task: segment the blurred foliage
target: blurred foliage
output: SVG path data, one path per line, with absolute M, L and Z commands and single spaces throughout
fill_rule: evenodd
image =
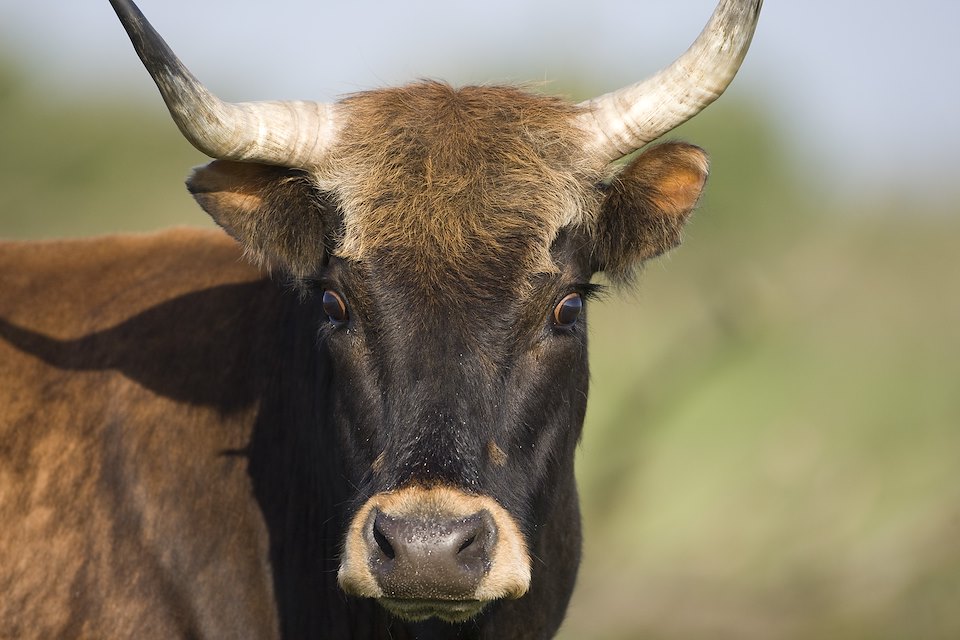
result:
M 0 237 L 19 238 L 91 235 L 113 232 L 142 231 L 177 224 L 208 224 L 206 216 L 194 206 L 182 183 L 189 168 L 206 160 L 182 138 L 160 105 L 131 104 L 121 96 L 92 96 L 89 102 L 66 101 L 60 96 L 34 94 L 24 75 L 0 61 L 0 179 Z
M 712 172 L 706 196 L 680 250 L 649 265 L 636 292 L 616 292 L 590 309 L 593 377 L 589 413 L 579 465 L 586 540 L 580 581 L 562 638 L 960 638 L 960 392 L 960 303 L 956 283 L 960 221 L 954 211 L 920 211 L 882 185 L 859 201 L 834 202 L 796 166 L 761 105 L 725 98 L 670 136 L 697 142 L 712 154 Z M 129 103 L 120 96 L 97 96 L 84 103 L 32 93 L 16 70 L 0 66 L 0 237 L 28 238 L 143 230 L 176 224 L 210 224 L 181 186 L 188 167 L 205 161 L 180 136 L 158 104 Z

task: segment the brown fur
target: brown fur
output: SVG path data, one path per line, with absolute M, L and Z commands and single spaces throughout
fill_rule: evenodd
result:
M 488 454 L 490 461 L 494 466 L 501 467 L 505 465 L 507 461 L 507 455 L 493 439 L 488 442 Z
M 168 301 L 223 285 L 245 286 L 263 277 L 241 261 L 237 245 L 218 232 L 174 231 L 158 235 L 66 242 L 0 244 L 0 558 L 0 638 L 195 637 L 204 633 L 219 637 L 276 637 L 277 626 L 265 557 L 266 532 L 252 511 L 236 508 L 249 499 L 249 482 L 241 459 L 221 456 L 221 450 L 244 447 L 250 436 L 243 422 L 256 407 L 242 400 L 242 389 L 235 388 L 228 418 L 205 397 L 232 379 L 234 363 L 220 354 L 216 367 L 200 364 L 212 355 L 205 351 L 223 327 L 212 326 L 177 338 L 179 345 L 169 353 L 161 329 L 174 321 L 154 314 Z M 172 544 L 189 549 L 182 536 L 189 530 L 215 540 L 228 530 L 226 548 L 262 550 L 235 564 L 208 564 L 186 584 L 170 585 L 170 592 L 157 593 L 157 585 L 178 572 L 183 556 L 162 552 Z M 248 614 L 206 629 L 196 626 L 215 605 L 204 596 L 203 582 L 227 580 L 239 585 Z M 182 494 L 183 487 L 212 474 L 222 482 Z M 177 611 L 157 603 L 174 600 L 184 605 Z M 141 314 L 144 331 L 134 330 L 131 320 Z M 197 504 L 198 510 L 183 510 L 185 498 Z M 192 402 L 174 396 L 189 392 Z
M 359 259 L 384 248 L 408 249 L 409 271 L 422 274 L 429 269 L 450 269 L 467 274 L 475 262 L 514 260 L 524 265 L 551 270 L 547 249 L 561 227 L 582 221 L 596 178 L 596 165 L 582 156 L 583 134 L 573 125 L 576 108 L 559 99 L 539 96 L 509 87 L 469 87 L 454 89 L 445 84 L 429 82 L 402 88 L 368 92 L 348 98 L 343 104 L 348 119 L 340 134 L 341 142 L 317 176 L 336 195 L 344 213 L 344 236 L 338 251 L 344 257 Z
M 253 262 L 266 267 L 281 267 L 296 277 L 309 276 L 317 271 L 322 264 L 330 219 L 325 214 L 327 207 L 305 173 L 298 170 L 258 164 L 215 161 L 195 172 L 186 185 L 198 203 L 229 233 L 240 242 Z
M 594 234 L 593 269 L 604 271 L 615 280 L 629 280 L 637 266 L 679 245 L 683 228 L 698 201 L 708 175 L 708 158 L 701 148 L 684 143 L 664 143 L 647 150 L 632 161 L 611 183 Z

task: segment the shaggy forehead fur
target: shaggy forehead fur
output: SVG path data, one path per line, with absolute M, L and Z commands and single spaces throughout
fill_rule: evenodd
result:
M 409 86 L 368 92 L 349 97 L 340 104 L 346 121 L 339 135 L 340 143 L 317 173 L 321 188 L 335 195 L 343 215 L 343 234 L 336 248 L 337 255 L 356 260 L 378 259 L 388 252 L 392 267 L 432 281 L 445 273 L 467 281 L 499 270 L 499 277 L 522 270 L 556 271 L 549 257 L 550 244 L 564 225 L 591 223 L 597 209 L 595 185 L 602 165 L 584 154 L 584 134 L 576 125 L 577 107 L 559 99 L 532 94 L 510 87 L 468 87 L 456 89 L 441 83 L 427 82 Z

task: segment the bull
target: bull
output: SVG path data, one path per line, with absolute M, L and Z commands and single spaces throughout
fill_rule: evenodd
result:
M 3 244 L 0 259 L 0 636 L 22 638 L 547 638 L 557 632 L 574 586 L 582 541 L 573 463 L 588 396 L 586 309 L 599 271 L 615 282 L 628 282 L 641 264 L 675 246 L 707 179 L 708 159 L 699 147 L 675 142 L 651 147 L 623 166 L 616 163 L 708 106 L 732 80 L 750 44 L 761 1 L 723 0 L 690 50 L 649 80 L 579 104 L 507 87 L 453 87 L 435 81 L 361 93 L 332 104 L 308 102 L 225 103 L 194 79 L 130 0 L 110 0 L 183 135 L 214 160 L 188 178 L 188 191 L 226 232 L 180 230 L 91 240 Z

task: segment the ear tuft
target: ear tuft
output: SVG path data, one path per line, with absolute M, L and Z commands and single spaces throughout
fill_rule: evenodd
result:
M 613 181 L 603 202 L 595 233 L 592 266 L 595 271 L 605 271 L 614 280 L 628 280 L 640 264 L 669 250 L 680 244 L 683 227 L 698 202 L 707 178 L 709 162 L 706 153 L 698 147 L 683 143 L 671 142 L 652 147 L 633 160 Z
M 323 200 L 306 173 L 300 170 L 261 164 L 218 160 L 195 170 L 187 182 L 188 189 L 198 203 L 219 225 L 240 242 L 249 256 L 261 266 L 281 268 L 296 277 L 304 277 L 316 272 L 323 263 L 327 230 Z

